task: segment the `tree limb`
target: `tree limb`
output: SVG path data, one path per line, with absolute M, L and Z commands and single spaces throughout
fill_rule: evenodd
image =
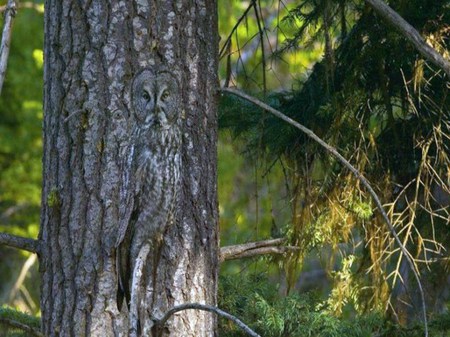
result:
M 188 303 L 180 305 L 174 307 L 164 314 L 162 318 L 158 320 L 155 320 L 155 324 L 160 327 L 159 331 L 162 332 L 164 326 L 168 319 L 174 314 L 180 311 L 190 309 L 201 310 L 211 312 L 232 321 L 233 322 L 250 336 L 255 337 L 261 337 L 244 323 L 236 317 L 216 307 L 208 305 L 196 303 Z
M 347 168 L 351 171 L 367 190 L 372 197 L 375 203 L 387 225 L 388 229 L 398 245 L 408 264 L 415 277 L 418 286 L 422 304 L 423 317 L 424 323 L 425 336 L 428 337 L 428 328 L 426 312 L 426 306 L 423 289 L 416 266 L 412 259 L 410 254 L 400 239 L 386 212 L 383 207 L 379 198 L 366 178 L 352 165 L 333 147 L 328 144 L 315 134 L 314 132 L 275 109 L 259 100 L 244 93 L 238 90 L 229 88 L 222 88 L 221 91 L 227 93 L 237 96 L 271 113 L 275 116 L 279 118 L 298 129 L 304 133 L 324 148 L 342 163 Z
M 44 335 L 39 331 L 32 327 L 20 322 L 11 319 L 0 317 L 0 324 L 1 324 L 14 328 L 19 329 L 32 335 L 32 336 L 39 337 L 44 337 Z
M 246 250 L 238 252 L 225 251 L 224 255 L 222 255 L 222 249 L 221 251 L 220 262 L 227 260 L 247 258 L 264 255 L 269 255 L 282 254 L 286 253 L 290 251 L 294 251 L 299 249 L 298 247 L 290 246 L 268 246 L 270 247 L 255 248 L 250 250 Z M 231 248 L 233 247 L 228 247 Z
M 24 250 L 34 253 L 39 253 L 40 251 L 40 244 L 39 240 L 36 240 L 13 235 L 5 233 L 0 233 L 0 245 L 4 245 Z
M 263 255 L 276 254 L 283 254 L 289 251 L 298 250 L 298 247 L 286 246 L 281 245 L 286 241 L 283 237 L 278 239 L 273 239 L 261 241 L 229 246 L 221 247 L 220 252 L 220 262 L 236 259 L 245 258 Z
M 366 0 L 367 3 L 380 15 L 387 21 L 401 32 L 404 37 L 413 44 L 422 55 L 424 57 L 441 69 L 446 73 L 448 78 L 450 79 L 450 62 L 447 60 L 424 40 L 417 30 L 405 20 L 395 11 L 381 0 Z
M 43 3 L 42 5 L 29 1 L 27 2 L 20 2 L 17 7 L 20 9 L 22 8 L 29 9 L 33 9 L 39 13 L 43 13 Z M 6 11 L 8 7 L 8 4 L 5 5 L 1 6 L 0 7 L 0 13 L 2 13 Z
M 9 50 L 10 46 L 12 25 L 13 19 L 16 13 L 16 4 L 14 0 L 8 0 L 7 7 L 4 16 L 4 25 L 0 47 L 0 95 L 1 93 L 3 84 L 6 72 L 8 56 L 9 56 Z

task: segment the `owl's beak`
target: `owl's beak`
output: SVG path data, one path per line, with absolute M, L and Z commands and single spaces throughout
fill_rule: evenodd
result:
M 153 124 L 158 127 L 162 129 L 166 130 L 170 127 L 165 115 L 163 111 L 159 108 L 157 108 L 154 114 L 155 117 L 154 122 Z
M 148 115 L 148 116 L 150 119 L 150 125 L 151 127 L 156 126 L 160 126 L 160 121 L 158 111 L 158 109 L 153 106 L 150 110 L 150 112 Z

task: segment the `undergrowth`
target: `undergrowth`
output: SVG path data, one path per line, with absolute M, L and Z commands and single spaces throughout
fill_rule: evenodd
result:
M 38 332 L 40 329 L 40 318 L 33 316 L 27 314 L 6 306 L 0 306 L 0 337 L 25 337 L 34 336 L 36 335 L 19 327 L 20 326 L 25 326 L 30 328 Z
M 413 337 L 424 337 L 422 321 L 408 327 L 403 327 L 386 319 L 383 314 L 374 312 L 361 315 L 348 315 L 352 317 L 341 318 L 334 316 L 329 312 L 325 301 L 317 294 L 310 293 L 302 294 L 295 294 L 285 297 L 279 296 L 276 285 L 271 285 L 263 275 L 240 276 L 233 276 L 221 277 L 219 292 L 219 307 L 224 310 L 236 316 L 251 327 L 255 331 L 263 337 Z M 436 317 L 429 322 L 429 337 L 435 337 L 450 336 L 450 314 L 443 314 Z M 245 333 L 229 321 L 219 319 L 219 336 L 224 337 L 245 337 Z
M 364 315 L 341 318 L 331 315 L 324 300 L 316 293 L 296 294 L 288 296 L 280 296 L 277 287 L 269 282 L 264 274 L 246 275 L 221 277 L 219 289 L 219 307 L 242 320 L 263 337 L 422 337 L 424 333 L 421 321 L 408 327 L 403 327 L 388 320 L 380 313 L 369 313 Z M 4 306 L 0 310 L 0 337 L 25 337 L 34 335 L 6 323 L 12 321 L 18 322 L 31 328 L 38 332 L 40 328 L 40 319 Z M 450 314 L 446 313 L 434 317 L 429 323 L 429 337 L 435 337 L 450 336 Z M 230 321 L 219 318 L 219 337 L 246 337 L 247 335 Z

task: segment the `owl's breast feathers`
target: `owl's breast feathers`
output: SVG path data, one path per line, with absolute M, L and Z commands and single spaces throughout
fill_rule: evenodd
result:
M 125 230 L 120 236 L 117 246 L 117 263 L 119 282 L 117 301 L 119 310 L 125 297 L 128 303 L 130 299 L 130 291 L 129 286 L 135 258 L 135 254 L 145 242 L 159 240 L 167 228 L 174 219 L 174 212 L 180 183 L 181 169 L 181 158 L 179 146 L 170 148 L 163 146 L 158 147 L 138 143 L 134 149 L 132 164 L 130 168 L 130 184 L 128 194 L 131 195 L 132 202 L 126 204 L 132 208 L 127 219 L 121 219 Z

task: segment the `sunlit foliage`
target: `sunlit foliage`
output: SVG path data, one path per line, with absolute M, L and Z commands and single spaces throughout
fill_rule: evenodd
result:
M 450 163 L 448 156 L 450 137 L 448 86 L 443 72 L 427 64 L 412 46 L 397 32 L 383 21 L 362 1 L 300 0 L 285 18 L 288 23 L 299 22 L 297 29 L 291 38 L 286 39 L 278 52 L 281 56 L 318 42 L 324 43 L 324 58 L 314 66 L 307 80 L 300 81 L 293 92 L 267 95 L 266 102 L 313 130 L 317 135 L 336 148 L 371 181 L 376 191 L 381 197 L 402 239 L 420 269 L 445 267 L 446 256 L 444 248 L 448 244 Z M 399 321 L 406 323 L 418 309 L 418 299 L 399 284 L 403 282 L 411 288 L 415 286 L 404 263 L 404 257 L 392 240 L 382 219 L 374 209 L 371 199 L 355 178 L 319 146 L 293 128 L 238 99 L 223 97 L 222 124 L 247 143 L 249 151 L 264 153 L 267 167 L 277 161 L 285 172 L 288 198 L 292 210 L 290 227 L 287 233 L 291 243 L 301 248 L 284 261 L 288 290 L 294 287 L 303 268 L 305 259 L 313 250 L 319 252 L 329 272 L 341 265 L 342 271 L 329 274 L 336 284 L 328 301 L 334 302 L 336 315 L 341 312 L 341 304 L 352 301 L 361 312 L 373 309 L 390 309 Z M 446 1 L 390 1 L 391 6 L 419 30 L 436 48 L 446 55 L 449 41 L 449 13 Z M 444 304 L 438 292 L 427 285 L 429 305 L 441 308 Z M 351 252 L 355 257 L 351 273 L 346 269 L 345 256 Z M 402 310 L 403 303 L 410 303 L 410 308 Z M 425 283 L 437 281 L 424 277 Z M 350 279 L 342 279 L 344 271 Z
M 33 238 L 37 237 L 39 222 L 39 212 L 42 169 L 42 136 L 41 131 L 42 119 L 43 61 L 42 57 L 43 39 L 43 19 L 41 7 L 37 4 L 28 9 L 20 5 L 14 21 L 9 61 L 5 81 L 0 99 L 0 231 Z M 22 272 L 30 269 L 29 263 L 36 260 L 26 253 L 0 248 L 0 284 L 0 298 L 3 303 L 8 302 L 30 312 L 39 312 L 37 263 L 31 269 L 31 273 L 26 273 L 24 278 L 19 277 Z

